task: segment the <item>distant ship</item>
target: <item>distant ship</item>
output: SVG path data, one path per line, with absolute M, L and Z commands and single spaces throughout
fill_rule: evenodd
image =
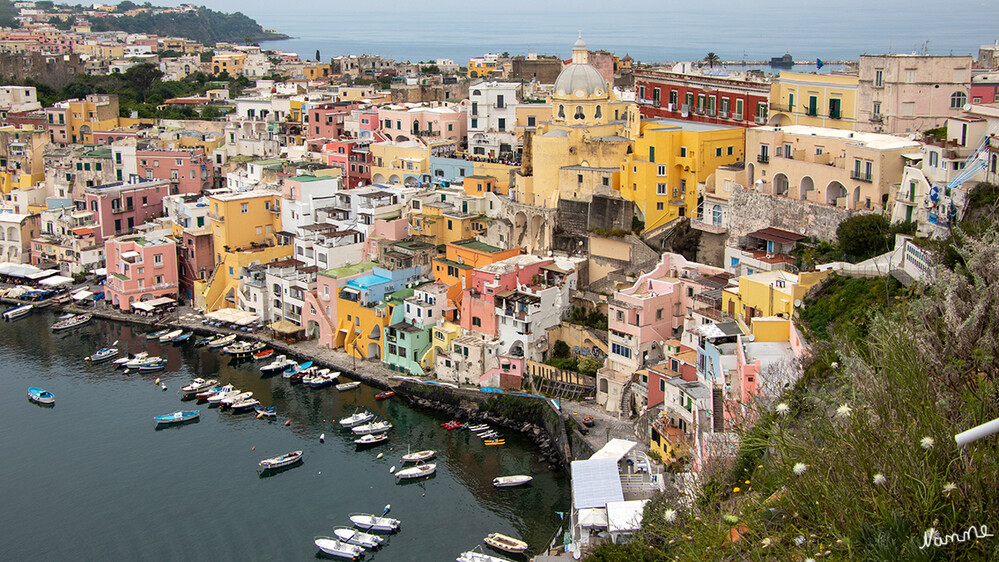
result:
M 793 58 L 789 53 L 785 53 L 785 55 L 778 57 L 772 57 L 771 59 L 770 66 L 776 68 L 792 68 L 794 64 Z

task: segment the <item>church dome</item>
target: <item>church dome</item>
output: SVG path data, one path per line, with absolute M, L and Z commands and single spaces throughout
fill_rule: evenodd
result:
M 575 63 L 567 66 L 559 75 L 554 86 L 556 96 L 561 97 L 577 98 L 604 97 L 607 92 L 606 82 L 598 70 L 590 64 L 584 63 Z

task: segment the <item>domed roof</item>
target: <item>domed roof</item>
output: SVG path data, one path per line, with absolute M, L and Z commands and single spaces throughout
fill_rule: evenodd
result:
M 600 72 L 592 65 L 575 63 L 564 68 L 555 82 L 554 88 L 556 97 L 604 97 L 607 93 L 607 84 Z

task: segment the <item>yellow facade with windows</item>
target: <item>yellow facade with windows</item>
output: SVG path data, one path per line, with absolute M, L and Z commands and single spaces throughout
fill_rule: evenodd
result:
M 247 55 L 245 53 L 231 52 L 224 52 L 212 56 L 212 73 L 217 75 L 223 72 L 227 72 L 229 76 L 236 77 L 243 75 Z
M 447 203 L 430 202 L 422 205 L 419 213 L 412 214 L 410 218 L 410 231 L 412 235 L 420 237 L 429 243 L 437 245 L 445 244 L 475 237 L 472 228 L 472 222 L 478 215 L 456 211 L 452 205 Z
M 777 126 L 802 125 L 838 129 L 855 130 L 858 112 L 858 100 L 859 78 L 855 75 L 828 75 L 781 72 L 777 81 L 772 84 L 770 98 L 771 107 L 769 124 Z
M 740 276 L 737 288 L 725 288 L 722 292 L 722 310 L 748 326 L 756 341 L 787 341 L 790 336 L 790 322 L 795 302 L 802 300 L 810 289 L 829 275 L 831 271 L 817 271 L 798 274 L 778 270 Z
M 402 184 L 409 180 L 410 184 L 414 185 L 419 182 L 421 177 L 429 174 L 430 166 L 430 151 L 428 147 L 414 141 L 388 142 L 372 143 L 369 147 L 372 157 L 372 163 L 370 171 L 373 184 Z
M 698 198 L 698 184 L 704 182 L 720 166 L 744 161 L 745 131 L 742 127 L 710 124 L 668 119 L 644 120 L 641 125 L 641 134 L 635 142 L 633 152 L 621 166 L 619 187 L 621 197 L 634 201 L 641 212 L 647 232 L 680 217 L 695 217 Z
M 452 322 L 444 321 L 439 325 L 435 325 L 432 329 L 431 344 L 421 359 L 421 366 L 427 373 L 434 369 L 436 355 L 439 351 L 446 353 L 450 350 L 452 341 L 461 335 L 461 330 L 460 326 Z
M 71 100 L 67 102 L 66 118 L 69 137 L 73 143 L 88 144 L 94 144 L 92 132 L 97 131 L 106 131 L 119 127 L 119 103 L 116 95 L 92 94 L 81 100 Z

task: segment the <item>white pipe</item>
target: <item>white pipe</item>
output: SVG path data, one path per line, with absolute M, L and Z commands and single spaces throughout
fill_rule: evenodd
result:
M 961 447 L 988 436 L 993 434 L 999 431 L 999 418 L 991 421 L 955 435 L 955 439 L 959 447 Z

